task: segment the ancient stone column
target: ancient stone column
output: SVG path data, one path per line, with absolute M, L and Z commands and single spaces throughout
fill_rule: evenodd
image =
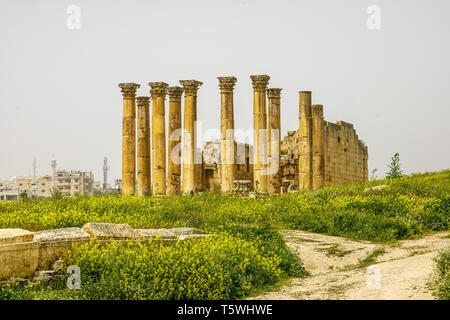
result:
M 232 77 L 218 77 L 221 99 L 221 175 L 221 181 L 220 183 L 222 192 L 230 193 L 233 192 L 234 186 L 234 181 L 236 178 L 236 163 L 234 131 L 234 111 L 233 92 L 235 84 L 237 80 L 236 78 L 231 76 Z
M 166 166 L 165 123 L 165 98 L 168 85 L 163 82 L 150 82 L 148 86 L 152 87 L 150 91 L 152 99 L 152 163 L 153 183 L 152 187 L 154 195 L 166 195 Z
M 299 94 L 299 189 L 304 189 L 308 190 L 312 189 L 312 130 L 311 91 L 300 91 Z
M 181 155 L 178 151 L 179 144 L 181 143 L 181 130 L 182 126 L 181 113 L 181 97 L 183 92 L 183 88 L 176 86 L 168 88 L 169 99 L 169 123 L 168 164 L 168 195 L 173 196 L 181 193 Z
M 312 171 L 313 189 L 318 189 L 324 185 L 325 177 L 325 160 L 324 147 L 325 143 L 324 128 L 323 105 L 312 105 L 311 109 L 312 117 Z
M 138 190 L 137 194 L 140 196 L 146 196 L 151 194 L 151 177 L 150 138 L 150 129 L 149 106 L 149 97 L 142 96 L 136 98 L 138 110 L 137 131 L 137 170 Z
M 135 194 L 136 182 L 136 116 L 135 99 L 136 91 L 141 85 L 134 83 L 120 83 L 119 86 L 121 89 L 123 96 L 123 111 L 122 134 L 122 194 Z
M 267 122 L 266 99 L 266 91 L 270 77 L 267 75 L 252 75 L 250 77 L 252 81 L 254 91 L 253 94 L 253 126 L 254 130 L 253 137 L 253 169 L 254 175 L 253 179 L 254 185 L 255 189 L 258 181 L 258 187 L 260 192 L 267 192 L 267 182 L 268 178 L 266 170 L 268 153 L 267 138 Z
M 190 194 L 195 192 L 198 188 L 196 185 L 198 181 L 196 178 L 196 167 L 195 160 L 196 148 L 195 125 L 197 118 L 197 93 L 198 89 L 203 83 L 195 80 L 180 80 L 180 84 L 184 87 L 185 99 L 184 112 L 183 153 L 183 167 L 182 190 L 183 194 Z
M 280 193 L 281 189 L 280 155 L 281 137 L 280 102 L 280 98 L 281 88 L 271 88 L 267 89 L 268 101 L 268 155 L 270 160 L 267 169 L 270 173 L 268 177 L 268 192 L 271 194 L 276 194 Z

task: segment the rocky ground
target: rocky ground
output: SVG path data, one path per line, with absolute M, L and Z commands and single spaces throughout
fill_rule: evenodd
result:
M 289 248 L 302 259 L 305 267 L 312 275 L 306 278 L 292 279 L 279 290 L 250 298 L 251 299 L 377 299 L 433 299 L 431 284 L 434 276 L 435 258 L 441 250 L 450 247 L 450 232 L 432 234 L 420 239 L 399 241 L 393 244 L 375 244 L 365 241 L 357 241 L 344 238 L 316 234 L 300 231 L 281 231 Z

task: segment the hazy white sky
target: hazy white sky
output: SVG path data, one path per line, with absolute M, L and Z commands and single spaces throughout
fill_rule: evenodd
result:
M 194 79 L 204 82 L 198 94 L 198 119 L 202 121 L 204 129 L 220 127 L 220 100 L 217 76 L 235 75 L 238 79 L 235 91 L 235 127 L 245 129 L 252 127 L 252 97 L 251 74 L 267 74 L 271 76 L 270 87 L 282 87 L 282 134 L 298 128 L 298 90 L 313 90 L 313 103 L 323 104 L 325 120 L 333 122 L 343 120 L 354 124 L 359 136 L 369 147 L 369 170 L 377 167 L 381 176 L 386 170 L 386 164 L 395 152 L 399 152 L 405 173 L 449 168 L 450 104 L 450 1 L 446 0 L 318 0 L 311 1 L 203 0 L 97 1 L 65 0 L 0 0 L 0 178 L 18 175 L 32 174 L 33 157 L 37 159 L 38 175 L 49 173 L 52 154 L 56 156 L 59 169 L 79 169 L 92 170 L 99 181 L 104 156 L 108 157 L 111 166 L 110 181 L 121 176 L 121 137 L 122 97 L 117 84 L 121 82 L 136 82 L 141 84 L 138 95 L 149 95 L 148 81 L 163 81 L 176 86 L 179 79 Z M 369 30 L 366 25 L 368 6 L 375 4 L 381 8 L 381 30 Z M 67 28 L 67 7 L 75 4 L 81 8 L 81 28 L 73 31 Z

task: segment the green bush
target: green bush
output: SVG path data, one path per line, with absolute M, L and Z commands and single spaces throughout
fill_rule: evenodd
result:
M 447 251 L 441 254 L 437 260 L 437 270 L 438 276 L 436 288 L 435 292 L 435 296 L 439 299 L 444 300 L 450 300 L 450 248 Z

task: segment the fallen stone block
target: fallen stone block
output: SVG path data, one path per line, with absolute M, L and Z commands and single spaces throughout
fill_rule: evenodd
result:
M 0 244 L 10 244 L 15 243 L 28 242 L 33 240 L 33 236 L 32 232 L 26 230 L 20 229 L 0 229 Z
M 102 240 L 137 240 L 141 237 L 137 231 L 127 224 L 100 223 L 86 223 L 81 229 L 88 233 L 90 237 L 95 239 Z
M 0 280 L 4 280 L 14 278 L 27 278 L 33 276 L 38 266 L 39 248 L 39 244 L 33 240 L 33 234 L 28 231 L 20 229 L 0 229 Z
M 373 191 L 377 191 L 385 189 L 389 188 L 388 187 L 388 185 L 376 185 L 378 186 L 370 187 L 363 190 L 366 192 Z
M 49 270 L 56 261 L 62 258 L 65 258 L 74 243 L 89 241 L 90 237 L 89 234 L 80 228 L 63 228 L 61 229 L 55 229 L 36 232 L 34 234 L 34 238 L 39 244 L 39 257 L 38 270 Z
M 54 278 L 55 274 L 56 273 L 52 270 L 46 270 L 44 271 L 37 271 L 34 276 L 33 281 L 37 281 L 41 282 L 48 281 Z

